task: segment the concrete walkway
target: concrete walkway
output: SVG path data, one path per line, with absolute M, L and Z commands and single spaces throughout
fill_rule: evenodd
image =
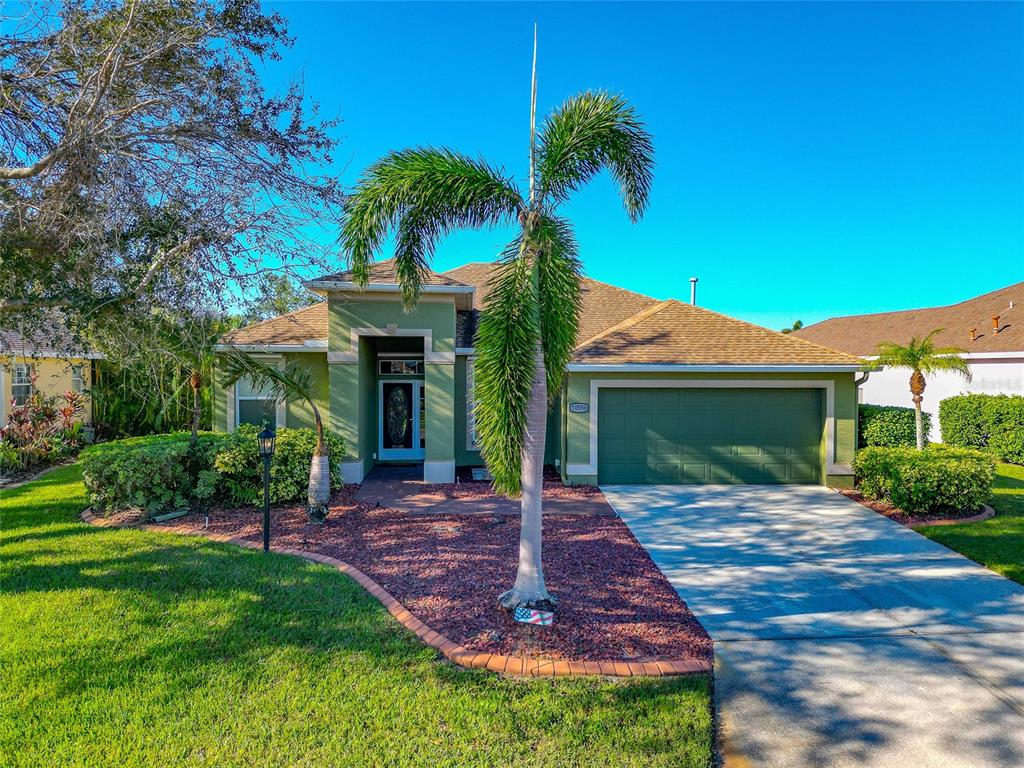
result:
M 825 488 L 806 486 L 616 486 L 603 488 L 606 496 L 716 641 L 716 692 L 726 766 L 905 768 L 971 767 L 1014 768 L 1024 765 L 1024 588 Z

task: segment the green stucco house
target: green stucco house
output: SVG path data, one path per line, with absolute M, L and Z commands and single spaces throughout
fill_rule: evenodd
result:
M 859 358 L 675 300 L 661 301 L 587 278 L 579 342 L 564 388 L 550 410 L 546 459 L 569 483 L 805 483 L 850 486 L 856 441 L 857 375 L 863 364 Z M 425 482 L 454 482 L 457 468 L 483 465 L 474 434 L 473 364 L 475 326 L 493 264 L 472 263 L 445 273 L 428 273 L 417 308 L 403 312 L 392 261 L 375 264 L 367 289 L 356 288 L 349 273 L 328 274 L 308 284 L 325 302 L 236 331 L 221 342 L 282 363 L 293 358 L 312 369 L 319 384 L 318 406 L 349 448 L 343 466 L 346 482 L 361 482 L 376 464 L 421 462 Z M 225 431 L 247 422 L 293 427 L 312 426 L 312 416 L 300 402 L 276 402 L 243 383 L 214 393 L 214 427 Z

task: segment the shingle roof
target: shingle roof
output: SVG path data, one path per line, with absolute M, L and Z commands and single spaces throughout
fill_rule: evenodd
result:
M 888 341 L 904 344 L 913 336 L 921 337 L 937 329 L 944 329 L 936 338 L 937 345 L 956 347 L 971 353 L 1024 351 L 1024 281 L 950 306 L 833 318 L 796 331 L 792 335 L 859 355 L 873 355 L 879 342 Z M 993 319 L 999 315 L 999 333 L 993 333 Z M 976 329 L 976 338 L 971 342 L 970 329 Z
M 573 359 L 575 363 L 605 364 L 778 365 L 858 365 L 862 362 L 854 356 L 698 307 L 671 299 L 647 308 L 624 321 L 581 343 Z
M 628 318 L 643 309 L 657 303 L 656 299 L 586 277 L 583 282 L 582 310 L 580 322 L 580 339 L 586 339 Z M 477 288 L 474 297 L 474 307 L 480 309 L 489 290 L 488 283 L 496 263 L 473 262 L 449 271 L 444 274 Z
M 398 280 L 395 268 L 395 259 L 382 260 L 371 265 L 369 283 L 396 284 Z M 428 269 L 423 276 L 423 285 L 448 286 L 465 286 L 466 284 L 446 274 L 438 273 Z M 319 276 L 315 281 L 344 282 L 352 282 L 352 270 L 348 270 Z
M 0 357 L 64 358 L 69 359 L 98 356 L 77 342 L 59 317 L 47 315 L 38 322 L 26 327 L 23 332 L 16 330 L 0 330 Z
M 309 340 L 326 340 L 328 336 L 328 321 L 327 302 L 323 302 L 261 322 L 244 327 L 226 335 L 221 341 L 227 344 L 250 345 L 278 344 L 300 345 Z
M 793 336 L 779 333 L 705 309 L 673 300 L 660 302 L 655 299 L 585 277 L 580 335 L 581 342 L 573 362 L 611 364 L 636 363 L 644 364 L 855 365 L 861 363 L 858 358 Z M 303 344 L 307 339 L 327 339 L 327 303 L 322 303 L 238 330 L 226 338 L 224 343 L 245 344 Z M 487 292 L 487 282 L 495 265 L 491 263 L 472 263 L 435 277 L 452 281 L 444 284 L 477 286 L 474 305 L 479 308 Z M 473 347 L 479 309 L 456 313 L 456 347 Z M 395 279 L 391 262 L 381 262 L 373 280 L 383 282 Z

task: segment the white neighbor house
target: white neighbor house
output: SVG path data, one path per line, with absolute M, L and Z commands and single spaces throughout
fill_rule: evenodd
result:
M 941 439 L 938 418 L 940 400 L 963 393 L 1024 395 L 1024 281 L 1015 284 L 950 306 L 833 318 L 796 331 L 795 335 L 828 347 L 871 359 L 879 342 L 888 341 L 904 344 L 913 336 L 921 337 L 936 329 L 943 329 L 936 339 L 937 345 L 962 348 L 971 368 L 972 380 L 968 382 L 958 375 L 946 372 L 928 377 L 923 407 L 932 417 L 932 441 Z M 860 391 L 860 402 L 884 405 L 912 406 L 909 384 L 910 370 L 885 369 L 870 374 Z

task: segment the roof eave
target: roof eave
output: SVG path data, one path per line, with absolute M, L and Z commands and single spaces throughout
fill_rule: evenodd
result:
M 865 366 L 858 364 L 689 364 L 684 363 L 670 364 L 616 363 L 577 363 L 568 364 L 567 370 L 571 372 L 638 373 L 729 373 L 822 373 L 857 372 L 863 370 Z

